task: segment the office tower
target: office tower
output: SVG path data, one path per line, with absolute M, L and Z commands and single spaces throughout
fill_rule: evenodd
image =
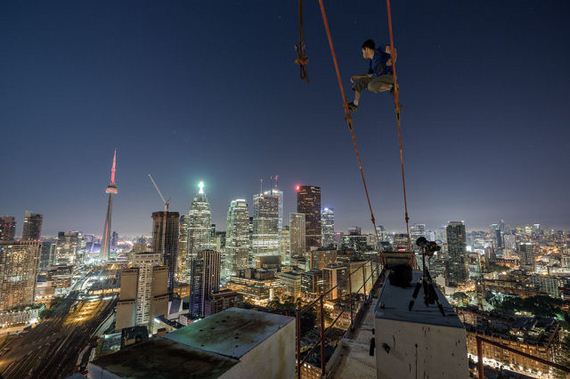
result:
M 316 247 L 320 247 L 322 239 L 321 222 L 321 187 L 304 185 L 305 186 L 297 186 L 297 213 L 301 213 L 305 214 L 305 220 L 306 230 L 305 234 L 306 240 L 306 248 Z
M 305 272 L 301 273 L 301 292 L 304 294 L 313 295 L 317 295 L 323 292 L 323 270 L 312 270 Z
M 45 269 L 51 265 L 53 265 L 55 262 L 56 240 L 51 240 L 47 241 L 42 241 L 41 246 L 39 262 L 39 269 Z
M 285 295 L 291 298 L 295 302 L 301 295 L 301 272 L 295 271 L 281 271 L 276 273 L 276 281 L 278 286 L 283 289 Z
M 277 183 L 278 179 L 278 176 L 274 176 L 270 178 L 274 181 L 274 185 L 272 189 L 268 191 L 260 191 L 265 195 L 271 195 L 277 197 L 278 201 L 278 227 L 279 231 L 282 230 L 283 226 L 283 193 L 282 191 L 278 189 Z
M 349 228 L 348 235 L 343 236 L 342 244 L 343 248 L 348 249 L 352 249 L 357 252 L 362 253 L 368 251 L 368 239 L 366 235 L 362 235 L 361 228 L 357 226 Z
M 421 237 L 426 237 L 426 231 L 425 229 L 426 225 L 424 224 L 413 224 L 410 228 L 410 232 L 411 242 L 413 246 L 415 246 L 416 240 Z
M 80 253 L 81 241 L 82 237 L 80 232 L 74 231 L 70 231 L 66 232 L 59 232 L 56 244 L 55 255 L 55 265 L 74 265 L 79 259 Z
M 15 241 L 16 223 L 15 217 L 11 216 L 0 216 L 0 241 Z
M 23 228 L 22 239 L 23 241 L 30 240 L 40 240 L 41 234 L 42 222 L 43 218 L 41 214 L 33 213 L 29 211 L 25 211 Z
M 7 310 L 19 306 L 28 305 L 34 303 L 34 295 L 39 256 L 41 244 L 39 241 L 0 241 L 0 311 Z
M 227 270 L 230 275 L 235 275 L 239 270 L 247 268 L 250 248 L 249 227 L 249 221 L 248 206 L 246 200 L 242 199 L 231 200 L 227 213 L 226 236 L 226 254 Z
M 452 221 L 447 226 L 446 230 L 448 253 L 447 251 L 446 272 L 446 285 L 454 287 L 466 280 L 468 276 L 466 262 L 466 234 L 464 222 Z
M 213 250 L 200 250 L 191 262 L 190 304 L 190 313 L 192 318 L 200 318 L 205 316 L 206 306 L 206 302 L 211 294 L 219 290 L 221 269 L 221 254 Z
M 322 246 L 326 247 L 334 245 L 335 230 L 334 229 L 334 209 L 330 208 L 324 208 L 321 214 L 322 239 Z
M 179 230 L 178 251 L 175 278 L 178 283 L 188 283 L 189 279 L 187 266 L 186 262 L 186 258 L 188 253 L 188 239 L 189 217 L 188 215 L 181 215 L 179 223 Z
M 205 186 L 203 182 L 199 182 L 199 190 L 191 204 L 188 216 L 188 247 L 189 253 L 187 259 L 187 265 L 189 266 L 191 257 L 195 257 L 199 251 L 212 248 L 211 233 L 211 213 L 210 206 L 204 191 Z
M 168 285 L 168 270 L 166 266 L 162 265 L 163 255 L 158 252 L 142 252 L 133 255 L 128 269 L 121 270 L 121 283 L 119 299 L 117 306 L 116 331 L 137 325 L 143 325 L 150 326 L 154 317 L 167 314 L 168 300 L 169 296 Z
M 118 189 L 116 185 L 115 177 L 116 173 L 116 149 L 114 152 L 112 167 L 111 172 L 110 182 L 106 189 L 105 193 L 108 194 L 108 202 L 105 222 L 102 240 L 101 249 L 101 258 L 104 262 L 109 259 L 110 248 L 111 238 L 112 216 L 112 197 L 118 193 Z
M 168 273 L 168 288 L 169 292 L 172 292 L 174 287 L 178 249 L 179 227 L 179 220 L 180 216 L 178 212 L 170 212 L 161 211 L 152 213 L 153 225 L 153 239 L 152 252 L 161 252 L 163 256 L 163 264 L 167 267 Z
M 291 253 L 290 244 L 290 231 L 288 226 L 284 226 L 282 230 L 280 232 L 280 249 L 281 263 L 284 264 L 290 264 L 290 251 Z
M 535 265 L 535 260 L 534 247 L 533 243 L 528 242 L 518 243 L 518 254 L 520 258 L 520 265 L 530 270 L 534 271 Z
M 306 227 L 305 214 L 301 213 L 290 213 L 289 219 L 290 227 L 290 246 L 291 256 L 301 256 L 305 254 L 306 250 Z
M 324 248 L 319 249 L 310 251 L 309 262 L 309 270 L 321 270 L 333 263 L 336 263 L 337 259 L 337 252 L 336 248 L 326 249 Z
M 253 196 L 253 203 L 254 207 L 253 222 L 252 251 L 253 258 L 264 255 L 279 255 L 279 196 L 269 191 L 264 192 Z
M 504 248 L 503 234 L 504 228 L 504 224 L 501 219 L 501 224 L 494 224 L 490 225 L 490 229 L 492 234 L 495 241 L 495 246 L 498 250 Z
M 335 263 L 329 265 L 322 270 L 323 284 L 323 288 L 324 292 L 328 292 L 326 298 L 329 300 L 335 300 L 340 298 L 346 293 L 348 293 L 348 267 L 341 263 Z

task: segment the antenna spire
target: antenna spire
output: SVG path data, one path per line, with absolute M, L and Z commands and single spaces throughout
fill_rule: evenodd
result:
M 111 176 L 110 185 L 114 186 L 116 183 L 115 184 L 116 166 L 116 159 L 117 151 L 115 148 L 114 153 L 113 162 L 111 172 Z

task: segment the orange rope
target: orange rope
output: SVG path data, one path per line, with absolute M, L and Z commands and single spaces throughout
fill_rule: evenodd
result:
M 408 237 L 408 245 L 411 252 L 412 246 L 409 228 L 409 218 L 407 200 L 407 195 L 405 173 L 405 167 L 403 147 L 403 138 L 401 130 L 401 112 L 399 98 L 399 87 L 397 83 L 396 60 L 396 52 L 394 46 L 394 40 L 392 24 L 391 7 L 390 0 L 386 0 L 388 24 L 392 62 L 393 90 L 394 102 L 396 117 L 396 127 L 399 144 L 399 152 L 401 167 L 402 186 L 403 190 L 404 208 L 404 218 L 406 225 L 406 229 Z
M 352 119 L 349 111 L 346 97 L 341 77 L 339 66 L 334 48 L 329 25 L 323 2 L 323 0 L 319 0 L 319 4 L 325 29 L 333 62 L 334 67 L 343 104 L 345 119 L 350 133 L 355 155 L 366 197 L 370 213 L 371 220 L 377 240 L 379 240 L 378 230 L 377 232 L 376 222 L 372 205 L 368 190 L 367 182 L 361 157 L 356 138 L 356 134 L 353 126 Z

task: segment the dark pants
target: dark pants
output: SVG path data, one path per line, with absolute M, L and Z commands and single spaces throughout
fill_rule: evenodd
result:
M 393 83 L 393 79 L 392 75 L 386 74 L 375 78 L 368 75 L 356 75 L 351 77 L 352 87 L 353 91 L 361 92 L 366 89 L 373 93 L 378 93 L 387 91 L 391 90 Z

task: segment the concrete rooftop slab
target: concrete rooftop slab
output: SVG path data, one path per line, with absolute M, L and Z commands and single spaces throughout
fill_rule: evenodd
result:
M 386 279 L 382 288 L 379 300 L 375 310 L 376 318 L 393 320 L 414 323 L 419 323 L 451 327 L 456 328 L 464 328 L 458 317 L 437 286 L 435 288 L 438 298 L 444 309 L 445 316 L 442 315 L 436 305 L 426 306 L 424 302 L 423 289 L 421 289 L 415 301 L 413 309 L 409 312 L 408 307 L 412 297 L 415 285 L 421 277 L 421 272 L 415 271 L 413 274 L 413 279 L 410 287 L 404 288 L 391 285 L 388 279 Z
M 224 311 L 195 322 L 186 327 L 179 329 L 168 334 L 164 338 L 174 341 L 189 347 L 237 359 L 241 357 L 289 323 L 294 321 L 293 317 L 285 316 L 252 310 L 236 308 L 230 308 Z

